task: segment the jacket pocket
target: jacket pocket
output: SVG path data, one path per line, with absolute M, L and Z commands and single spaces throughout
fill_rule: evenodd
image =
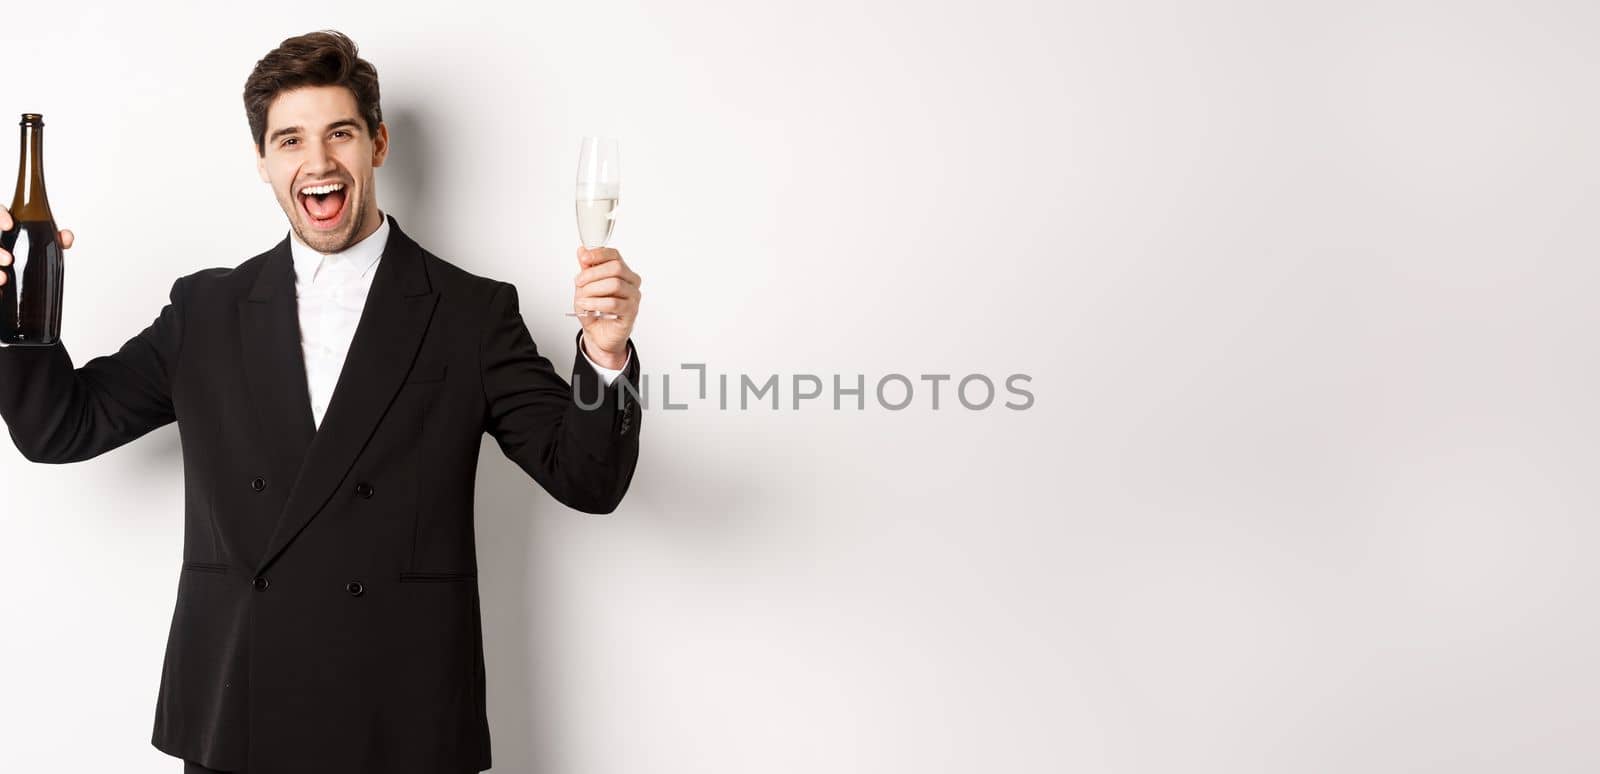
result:
M 228 565 L 223 563 L 204 562 L 192 561 L 185 561 L 182 565 L 183 571 L 190 571 L 212 573 L 225 574 L 228 570 Z
M 464 582 L 476 580 L 476 572 L 420 571 L 408 571 L 399 573 L 399 582 Z

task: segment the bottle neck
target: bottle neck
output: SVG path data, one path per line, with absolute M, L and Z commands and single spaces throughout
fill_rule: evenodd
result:
M 20 221 L 52 220 L 45 187 L 42 165 L 42 126 L 24 123 L 21 128 L 21 142 L 18 178 L 11 210 L 13 217 Z

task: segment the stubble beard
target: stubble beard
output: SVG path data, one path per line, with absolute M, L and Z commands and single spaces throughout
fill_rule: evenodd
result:
M 329 254 L 342 252 L 355 243 L 357 234 L 366 220 L 371 208 L 370 200 L 363 196 L 357 210 L 346 215 L 346 222 L 340 230 L 332 233 L 318 231 L 309 227 L 303 220 L 307 217 L 297 197 L 291 190 L 289 203 L 283 206 L 293 209 L 289 219 L 295 233 L 303 243 L 320 253 Z

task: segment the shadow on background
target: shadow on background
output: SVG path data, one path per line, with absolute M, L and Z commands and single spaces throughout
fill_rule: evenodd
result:
M 486 667 L 487 699 L 494 771 L 540 773 L 554 772 L 560 759 L 555 686 L 540 682 L 542 656 L 533 649 L 532 632 L 546 630 L 530 592 L 550 585 L 537 575 L 546 549 L 536 528 L 554 518 L 611 518 L 584 514 L 560 505 L 520 468 L 506 458 L 493 438 L 485 434 L 481 441 L 474 513 Z M 728 462 L 689 448 L 653 455 L 646 430 L 637 474 L 617 515 L 624 518 L 629 511 L 650 515 L 648 529 L 665 536 L 668 545 L 711 545 L 739 534 L 738 514 L 762 497 L 762 482 L 726 476 Z M 434 160 L 451 158 L 451 151 L 428 133 L 423 107 L 398 103 L 384 109 L 393 144 L 391 154 L 380 172 L 382 199 L 404 227 L 422 246 L 452 262 L 450 225 L 441 221 L 433 196 L 439 188 Z M 576 355 L 565 344 L 578 332 L 576 321 L 555 331 L 531 331 L 540 350 L 562 372 Z M 659 425 L 662 418 L 654 395 L 641 425 Z M 645 368 L 661 371 L 665 366 L 654 364 L 640 351 Z M 460 268 L 487 276 L 483 267 L 462 263 Z
M 438 210 L 431 198 L 437 186 L 437 176 L 431 160 L 449 157 L 449 149 L 438 145 L 428 132 L 422 119 L 423 110 L 403 103 L 385 106 L 383 122 L 389 126 L 391 149 L 384 165 L 377 172 L 381 209 L 395 216 L 406 233 L 431 252 L 448 257 L 448 234 L 436 214 Z

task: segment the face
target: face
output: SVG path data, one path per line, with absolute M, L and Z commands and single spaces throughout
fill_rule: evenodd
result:
M 340 252 L 374 232 L 381 223 L 372 171 L 383 164 L 388 148 L 387 127 L 380 123 L 375 136 L 369 135 L 351 90 L 340 86 L 311 86 L 279 93 L 268 108 L 263 154 L 256 156 L 260 179 L 270 184 L 296 235 L 306 244 L 321 253 Z

